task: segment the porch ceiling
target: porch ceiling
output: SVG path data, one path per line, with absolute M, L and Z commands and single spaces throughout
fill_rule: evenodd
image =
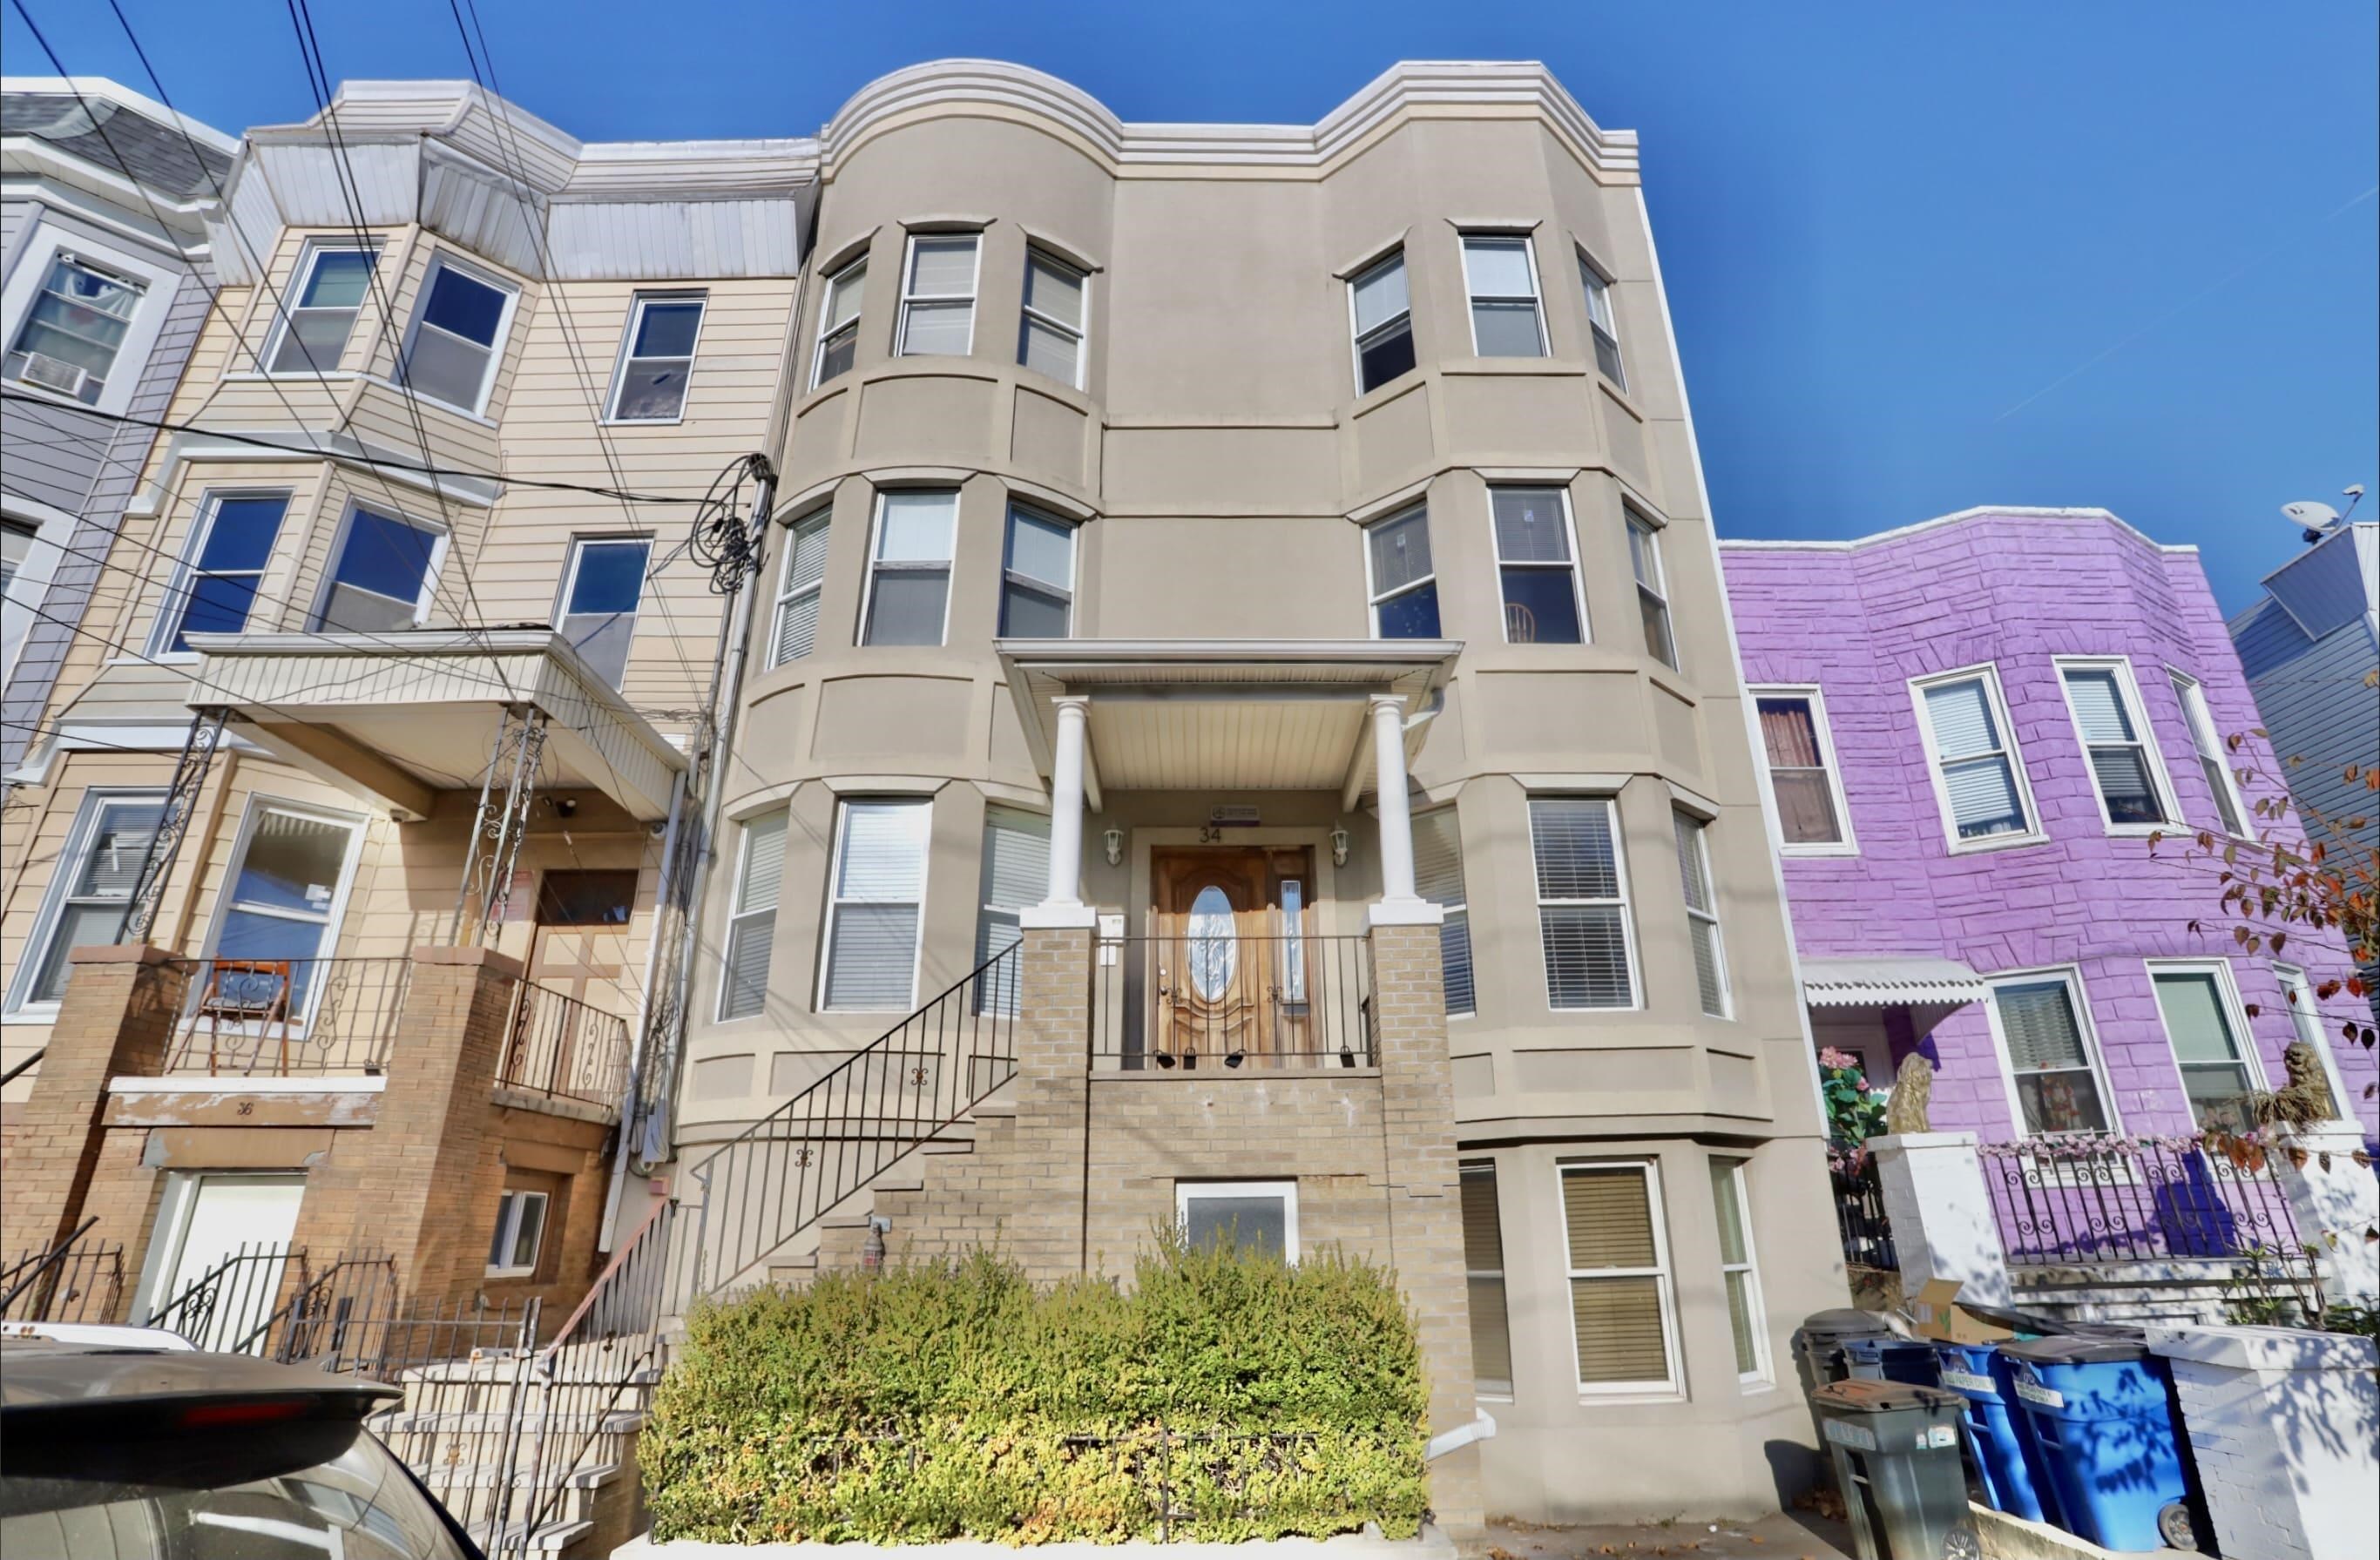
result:
M 1368 784 L 1374 758 L 1366 718 L 1372 695 L 1392 694 L 1405 702 L 1408 763 L 1418 753 L 1459 643 L 1447 641 L 1002 641 L 997 646 L 1035 759 L 1043 775 L 1050 773 L 1055 700 L 1069 695 L 1087 696 L 1089 776 L 1095 806 L 1100 790 L 1342 790 L 1352 797 Z
M 191 635 L 188 641 L 203 657 L 187 702 L 193 707 L 224 706 L 238 719 L 241 732 L 283 758 L 404 817 L 425 817 L 441 790 L 476 789 L 495 743 L 501 712 L 507 705 L 532 706 L 549 716 L 540 787 L 599 791 L 640 820 L 666 817 L 674 776 L 687 767 L 686 757 L 643 720 L 554 632 L 540 627 L 469 633 L 437 629 L 384 635 Z

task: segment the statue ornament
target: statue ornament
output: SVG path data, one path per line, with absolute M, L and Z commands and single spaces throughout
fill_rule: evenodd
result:
M 1930 1099 L 1933 1068 L 1923 1053 L 1912 1052 L 1900 1065 L 1887 1107 L 1885 1129 L 1889 1136 L 1930 1131 Z
M 2256 1092 L 2248 1096 L 2258 1125 L 2282 1124 L 2301 1127 L 2336 1119 L 2338 1114 L 2318 1056 L 2311 1046 L 2301 1040 L 2289 1045 L 2283 1053 L 2287 1083 L 2278 1091 Z

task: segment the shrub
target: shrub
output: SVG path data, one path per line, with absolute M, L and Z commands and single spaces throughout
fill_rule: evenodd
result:
M 892 1268 L 874 1276 L 828 1275 L 806 1289 L 764 1288 L 690 1314 L 686 1339 L 661 1385 L 639 1449 L 657 1537 L 746 1542 L 809 1540 L 904 1542 L 969 1537 L 1014 1542 L 1322 1536 L 1378 1521 L 1390 1536 L 1410 1536 L 1425 1514 L 1426 1399 L 1415 1328 L 1388 1273 L 1329 1252 L 1292 1266 L 1250 1252 L 1190 1250 L 1163 1231 L 1129 1289 L 1087 1277 L 1037 1290 L 1015 1266 L 982 1254 L 957 1264 Z

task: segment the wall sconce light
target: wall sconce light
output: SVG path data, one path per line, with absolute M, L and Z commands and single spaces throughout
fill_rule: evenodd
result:
M 1111 866 L 1120 865 L 1123 857 L 1123 831 L 1119 828 L 1110 828 L 1104 831 L 1103 839 L 1107 864 Z
M 1330 839 L 1334 866 L 1343 867 L 1347 863 L 1350 841 L 1349 832 L 1342 827 L 1330 830 Z

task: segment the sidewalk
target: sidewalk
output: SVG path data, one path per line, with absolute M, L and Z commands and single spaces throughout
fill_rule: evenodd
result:
M 1482 1552 L 1490 1560 L 1849 1560 L 1853 1547 L 1847 1526 L 1810 1512 L 1779 1513 L 1751 1522 L 1675 1520 L 1670 1523 L 1547 1527 L 1500 1520 L 1489 1524 Z

